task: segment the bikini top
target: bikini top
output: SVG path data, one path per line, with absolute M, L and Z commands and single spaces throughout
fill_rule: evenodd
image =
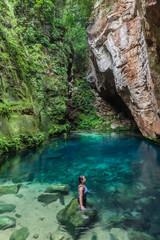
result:
M 79 187 L 83 187 L 83 199 L 86 199 L 86 194 L 87 196 L 88 191 L 87 187 L 82 186 L 84 185 L 79 185 L 78 188 L 79 190 Z

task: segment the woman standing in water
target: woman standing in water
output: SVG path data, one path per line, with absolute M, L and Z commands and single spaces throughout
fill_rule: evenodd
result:
M 79 175 L 79 184 L 78 188 L 79 194 L 78 201 L 80 205 L 81 210 L 86 210 L 86 198 L 88 191 L 87 187 L 83 184 L 86 182 L 86 178 L 85 177 L 81 175 L 80 177 Z

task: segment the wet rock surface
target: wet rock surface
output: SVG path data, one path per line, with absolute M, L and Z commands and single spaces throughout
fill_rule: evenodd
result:
M 34 234 L 33 237 L 35 239 L 36 239 L 40 236 L 38 234 Z
M 59 193 L 64 194 L 64 195 L 69 193 L 70 189 L 68 184 L 55 184 L 57 185 L 52 185 L 48 187 L 45 191 L 47 193 Z
M 29 236 L 29 232 L 28 228 L 24 227 L 25 228 L 22 228 L 13 232 L 10 237 L 10 240 L 24 240 Z
M 0 193 L 1 195 L 8 194 L 17 194 L 20 188 L 20 185 L 7 185 L 3 186 L 0 186 Z
M 0 204 L 0 213 L 11 212 L 15 210 L 16 206 L 17 205 L 11 204 Z
M 124 101 L 126 107 L 130 110 L 133 117 L 136 122 L 138 127 L 144 136 L 155 138 L 160 134 L 160 120 L 158 114 L 158 106 L 154 91 L 153 79 L 155 75 L 151 73 L 151 68 L 149 62 L 148 51 L 145 36 L 144 28 L 142 24 L 146 11 L 149 13 L 149 9 L 156 12 L 156 16 L 158 16 L 154 5 L 159 6 L 158 1 L 153 1 L 145 3 L 143 0 L 138 4 L 133 0 L 129 2 L 122 0 L 118 2 L 112 3 L 104 1 L 93 10 L 88 29 L 88 42 L 90 50 L 91 66 L 92 70 L 89 77 L 100 95 L 105 99 L 109 99 L 122 107 Z M 152 35 L 152 47 L 155 39 Z M 153 57 L 155 65 L 155 58 L 156 58 L 159 63 L 159 58 Z M 143 8 L 143 16 L 140 7 Z M 158 51 L 155 44 L 155 52 Z M 153 56 L 153 48 L 150 47 Z M 152 24 L 150 20 L 150 30 Z M 156 76 L 155 82 L 158 77 L 158 74 Z M 157 34 L 155 38 L 159 38 Z M 148 20 L 150 15 L 148 13 Z M 146 21 L 146 28 L 148 26 Z
M 43 202 L 47 204 L 51 203 L 52 202 L 57 201 L 58 198 L 63 205 L 64 203 L 64 199 L 62 194 L 60 193 L 43 193 L 38 197 L 38 201 L 41 202 Z
M 6 216 L 0 216 L 0 230 L 4 230 L 8 228 L 15 227 L 16 223 L 16 220 L 14 218 Z
M 51 233 L 49 234 L 50 240 L 72 240 L 73 238 L 66 233 L 61 231 L 57 231 L 53 233 Z
M 74 235 L 82 229 L 87 226 L 87 227 L 93 222 L 96 220 L 96 212 L 92 207 L 92 205 L 88 205 L 91 207 L 85 211 L 83 211 L 79 210 L 79 204 L 77 198 L 75 198 L 71 200 L 71 201 L 65 208 L 58 212 L 57 217 L 58 221 L 65 226 L 68 231 Z
M 147 234 L 142 232 L 131 231 L 130 230 L 128 234 L 129 236 L 129 240 L 155 240 L 155 238 Z
M 112 228 L 109 233 L 110 233 L 110 239 L 123 240 L 129 240 L 128 234 L 127 231 L 123 230 L 125 229 L 117 228 Z

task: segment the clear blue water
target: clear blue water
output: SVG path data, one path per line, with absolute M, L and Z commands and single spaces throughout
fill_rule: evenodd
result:
M 46 183 L 66 183 L 70 185 L 72 191 L 77 195 L 78 179 L 79 175 L 84 175 L 87 180 L 86 185 L 89 190 L 88 199 L 91 200 L 98 211 L 99 224 L 105 229 L 111 225 L 107 225 L 109 221 L 108 216 L 113 213 L 121 219 L 118 222 L 112 221 L 112 226 L 127 229 L 131 228 L 137 231 L 145 232 L 155 237 L 155 239 L 160 239 L 160 147 L 149 142 L 141 138 L 116 133 L 104 134 L 87 133 L 79 134 L 74 133 L 67 138 L 62 138 L 53 140 L 37 149 L 20 152 L 15 155 L 8 157 L 5 164 L 1 166 L 0 175 L 1 183 L 10 180 L 15 183 L 24 181 Z

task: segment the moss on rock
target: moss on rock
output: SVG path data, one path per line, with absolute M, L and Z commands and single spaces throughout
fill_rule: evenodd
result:
M 71 200 L 71 201 L 66 207 L 58 212 L 57 217 L 58 221 L 62 224 L 65 225 L 66 229 L 72 234 L 74 235 L 78 234 L 78 233 L 82 227 L 85 227 L 90 225 L 95 219 L 96 211 L 92 209 L 91 209 L 84 211 L 79 210 L 79 204 L 77 198 L 75 198 Z M 90 207 L 92 207 L 91 204 Z

